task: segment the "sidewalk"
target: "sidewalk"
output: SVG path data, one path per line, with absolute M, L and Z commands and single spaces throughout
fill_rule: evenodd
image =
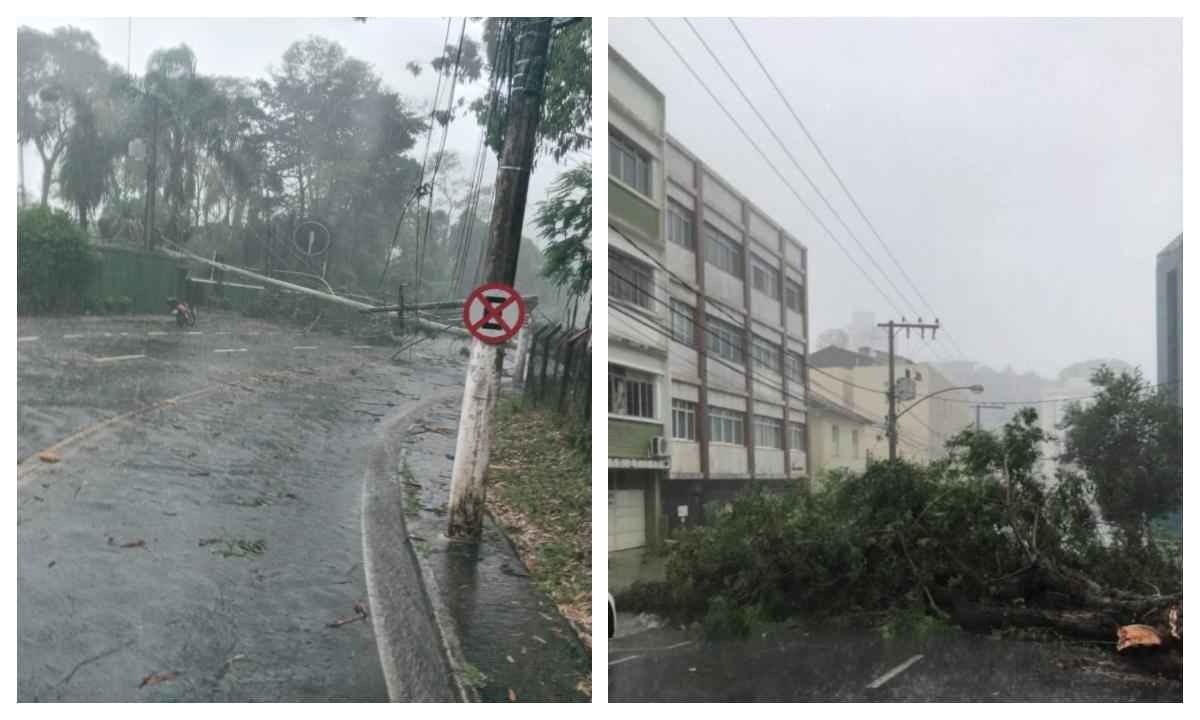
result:
M 590 674 L 591 656 L 549 598 L 537 589 L 511 544 L 488 517 L 479 546 L 451 543 L 444 537 L 450 480 L 462 390 L 446 390 L 384 428 L 381 447 L 374 452 L 364 489 L 364 551 L 373 616 L 392 699 L 445 699 L 446 689 L 456 699 L 472 701 L 586 701 L 590 698 L 577 688 Z M 410 658 L 414 644 L 434 643 L 440 646 L 441 658 L 431 660 L 432 652 Z M 439 685 L 438 672 L 446 674 Z

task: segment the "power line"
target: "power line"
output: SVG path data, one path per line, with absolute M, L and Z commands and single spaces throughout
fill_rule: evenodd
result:
M 877 240 L 926 308 L 935 317 L 939 317 L 936 312 L 887 245 L 874 225 L 865 213 L 857 200 L 835 169 L 790 102 L 755 50 L 733 18 L 727 18 L 762 71 L 798 125 L 857 212 Z M 965 361 L 966 356 L 957 342 L 949 332 L 944 330 L 943 331 Z
M 646 18 L 655 31 L 673 52 L 680 61 L 722 111 L 780 179 L 801 205 L 863 276 L 895 311 L 899 315 L 905 314 L 888 294 L 884 292 L 875 280 L 858 262 L 828 226 L 804 199 L 764 151 L 726 107 L 676 47 L 666 36 L 652 18 Z M 777 140 L 778 138 L 752 104 L 751 108 Z M 869 253 L 865 254 L 874 262 Z

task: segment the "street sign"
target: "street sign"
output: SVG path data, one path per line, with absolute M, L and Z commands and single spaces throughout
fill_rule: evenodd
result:
M 327 252 L 331 243 L 331 233 L 325 225 L 315 220 L 308 220 L 300 224 L 296 229 L 293 235 L 293 245 L 297 252 L 307 257 L 321 256 Z
M 513 288 L 501 283 L 490 283 L 482 286 L 471 292 L 463 306 L 463 318 L 466 328 L 474 337 L 488 344 L 501 344 L 512 338 L 524 323 L 526 318 L 526 307 L 523 299 Z

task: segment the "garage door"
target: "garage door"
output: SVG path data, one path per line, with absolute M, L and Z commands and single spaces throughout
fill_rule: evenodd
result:
M 609 552 L 645 546 L 645 510 L 643 490 L 610 490 L 608 501 Z

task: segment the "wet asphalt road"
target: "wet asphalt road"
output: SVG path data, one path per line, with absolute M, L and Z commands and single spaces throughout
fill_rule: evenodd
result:
M 776 628 L 763 637 L 707 644 L 678 628 L 660 627 L 613 638 L 609 646 L 609 701 L 885 701 L 1024 701 L 1047 702 L 1076 701 L 1181 701 L 1182 685 L 1127 671 L 1107 648 L 1001 640 L 956 631 L 923 639 L 883 639 L 877 631 L 791 628 Z M 881 684 L 876 681 L 918 656 L 922 656 Z M 633 618 L 621 617 L 617 627 L 635 625 Z
M 173 398 L 179 400 L 105 427 L 62 448 L 56 465 L 29 459 L 18 468 L 18 698 L 22 701 L 113 701 L 386 700 L 386 690 L 369 621 L 328 628 L 328 622 L 355 617 L 354 604 L 365 600 L 359 514 L 365 453 L 382 418 L 402 412 L 431 390 L 463 382 L 457 343 L 430 340 L 399 365 L 389 364 L 390 349 L 354 348 L 358 341 L 319 333 L 307 335 L 232 315 L 202 315 L 193 335 L 175 329 L 168 318 L 18 320 L 18 455 L 20 460 L 111 418 Z M 154 673 L 177 673 L 159 682 L 141 683 Z

